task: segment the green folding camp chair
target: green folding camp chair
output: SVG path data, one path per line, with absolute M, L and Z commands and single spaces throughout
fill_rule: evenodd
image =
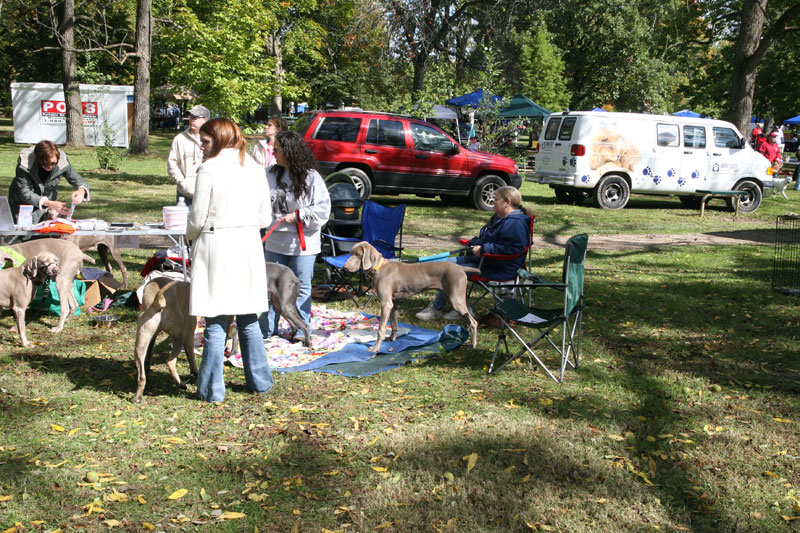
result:
M 544 309 L 532 307 L 519 299 L 506 299 L 492 310 L 500 321 L 498 339 L 489 368 L 489 373 L 493 374 L 498 372 L 509 363 L 526 353 L 533 363 L 534 359 L 552 379 L 559 383 L 563 381 L 566 365 L 577 368 L 579 364 L 581 345 L 581 326 L 583 310 L 584 265 L 588 240 L 588 234 L 579 234 L 567 240 L 561 283 L 550 282 L 536 277 L 521 268 L 519 273 L 523 280 L 521 285 L 528 289 L 549 288 L 564 292 L 563 306 L 559 308 Z M 560 374 L 558 378 L 548 368 L 533 348 L 543 339 L 560 355 Z M 523 327 L 538 330 L 537 336 L 527 343 L 517 330 Z M 522 345 L 522 349 L 512 355 L 507 342 L 507 331 Z M 506 352 L 500 357 L 509 357 L 495 369 L 495 362 L 503 345 Z M 551 335 L 561 327 L 561 336 L 560 343 L 557 335 Z

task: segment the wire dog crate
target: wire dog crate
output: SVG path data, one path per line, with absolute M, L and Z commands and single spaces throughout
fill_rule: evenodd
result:
M 783 216 L 778 216 L 776 220 L 776 226 L 772 284 L 773 290 L 790 295 L 800 295 L 800 215 L 788 214 Z

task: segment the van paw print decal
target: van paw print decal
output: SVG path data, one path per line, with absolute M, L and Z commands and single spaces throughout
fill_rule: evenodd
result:
M 675 170 L 673 169 L 669 169 L 667 172 L 667 177 L 671 178 L 675 176 Z
M 679 177 L 678 180 L 678 185 L 682 187 L 686 184 L 686 179 L 683 177 Z
M 582 183 L 587 184 L 589 184 L 591 181 L 591 176 L 587 175 L 583 175 L 580 179 Z
M 576 158 L 574 157 L 572 157 L 569 162 L 570 164 L 570 166 L 576 166 Z
M 654 184 L 658 185 L 661 183 L 662 179 L 660 176 L 653 176 L 653 180 Z
M 647 166 L 648 167 L 643 168 L 642 172 L 644 176 L 652 175 L 652 171 L 651 167 Z
M 691 174 L 691 178 L 694 179 L 698 179 L 700 176 L 699 170 L 694 170 Z

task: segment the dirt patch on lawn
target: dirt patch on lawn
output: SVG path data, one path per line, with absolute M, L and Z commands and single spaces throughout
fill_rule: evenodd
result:
M 672 246 L 695 245 L 773 245 L 775 230 L 739 230 L 735 231 L 677 235 L 645 234 L 590 235 L 589 249 L 614 250 L 647 250 Z M 446 236 L 419 236 L 404 234 L 403 239 L 403 247 L 431 251 L 443 251 L 459 247 L 457 238 Z M 551 237 L 535 235 L 534 240 L 534 247 L 554 248 L 563 247 L 568 237 Z

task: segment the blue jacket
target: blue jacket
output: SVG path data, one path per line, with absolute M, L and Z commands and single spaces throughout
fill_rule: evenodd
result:
M 522 252 L 527 246 L 530 238 L 529 231 L 530 216 L 524 214 L 519 210 L 515 210 L 503 218 L 493 215 L 487 224 L 480 231 L 479 235 L 471 239 L 468 244 L 470 246 L 481 245 L 483 253 L 502 255 L 512 255 Z M 515 279 L 517 270 L 524 267 L 525 261 L 524 255 L 510 261 L 501 261 L 484 258 L 480 274 L 490 279 L 501 281 Z

